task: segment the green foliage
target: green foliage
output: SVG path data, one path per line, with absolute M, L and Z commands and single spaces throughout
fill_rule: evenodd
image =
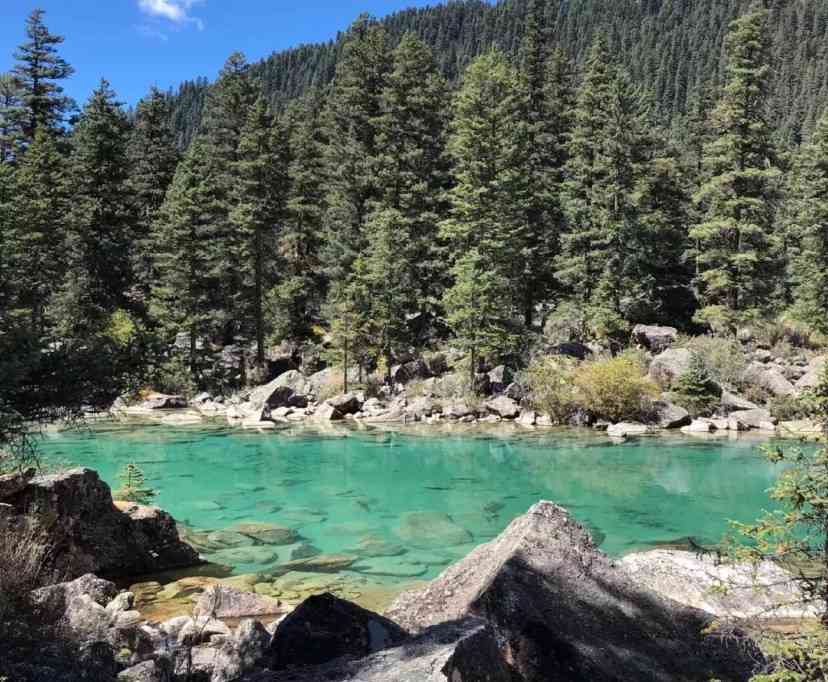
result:
M 112 315 L 108 325 L 104 331 L 104 335 L 110 339 L 119 347 L 124 348 L 130 345 L 137 337 L 139 333 L 138 325 L 128 311 L 121 309 L 117 309 Z
M 743 373 L 748 364 L 740 343 L 734 339 L 718 336 L 704 335 L 690 338 L 682 341 L 679 345 L 688 349 L 702 359 L 713 380 L 724 386 L 734 387 L 739 385 Z
M 194 380 L 194 376 L 187 355 L 175 354 L 155 367 L 150 375 L 151 385 L 157 390 L 165 394 L 182 395 L 186 397 L 191 397 L 195 395 L 198 388 Z
M 707 366 L 702 356 L 697 353 L 692 353 L 688 369 L 679 376 L 674 384 L 671 399 L 694 416 L 709 416 L 719 403 L 721 395 L 721 388 L 712 378 Z
M 553 423 L 558 424 L 566 424 L 578 406 L 573 376 L 575 369 L 575 362 L 571 359 L 559 356 L 545 356 L 534 359 L 526 371 L 526 381 L 529 392 L 528 400 L 534 409 L 550 416 Z
M 792 636 L 778 635 L 764 642 L 763 649 L 768 660 L 766 672 L 752 677 L 750 682 L 814 682 L 828 679 L 828 631 L 819 629 Z
M 789 396 L 772 396 L 769 401 L 768 408 L 772 416 L 780 421 L 788 421 L 805 419 L 811 416 L 814 412 L 814 406 L 812 401 L 806 396 L 791 395 Z
M 645 371 L 637 357 L 629 354 L 622 354 L 616 357 L 585 362 L 576 369 L 573 376 L 573 382 L 576 389 L 578 405 L 596 417 L 610 420 L 614 422 L 641 419 L 647 415 L 651 407 L 651 403 L 659 394 L 657 386 L 647 378 Z
M 113 499 L 123 501 L 147 505 L 157 495 L 157 491 L 146 485 L 145 476 L 142 470 L 135 463 L 128 463 L 118 472 L 118 477 L 121 487 L 112 493 Z

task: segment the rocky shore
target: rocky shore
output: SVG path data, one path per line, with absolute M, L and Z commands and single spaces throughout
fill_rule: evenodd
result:
M 34 477 L 29 474 L 0 478 L 3 530 L 11 535 L 39 523 L 45 542 L 61 549 L 48 554 L 69 580 L 35 590 L 29 599 L 38 621 L 57 624 L 62 637 L 72 642 L 86 672 L 81 679 L 156 682 L 202 680 L 212 682 L 362 681 L 531 682 L 543 680 L 747 680 L 763 663 L 762 653 L 738 622 L 755 617 L 813 617 L 816 607 L 795 607 L 800 598 L 787 574 L 777 566 L 726 567 L 690 553 L 659 550 L 614 561 L 597 549 L 589 533 L 560 506 L 540 501 L 497 536 L 448 568 L 433 582 L 400 595 L 382 616 L 329 592 L 336 579 L 334 569 L 316 566 L 318 580 L 296 604 L 257 589 L 261 576 L 221 578 L 199 577 L 199 554 L 180 540 L 173 519 L 156 508 L 113 505 L 108 488 L 91 470 L 74 470 L 59 475 Z M 171 617 L 149 617 L 140 604 L 153 600 L 151 583 L 138 583 L 128 592 L 105 579 L 190 565 L 193 576 L 157 589 L 174 591 L 187 612 Z M 77 661 L 53 662 L 46 659 L 17 663 L 15 679 L 72 680 Z M 232 532 L 267 533 L 270 540 L 291 541 L 270 527 L 244 528 Z M 313 564 L 297 559 L 285 572 L 314 574 Z M 711 590 L 718 581 L 735 586 L 727 596 Z
M 490 424 L 511 423 L 526 429 L 553 426 L 553 418 L 535 408 L 524 376 L 509 366 L 481 366 L 474 379 L 474 391 L 468 391 L 469 379 L 463 356 L 450 350 L 405 358 L 385 375 L 365 375 L 355 367 L 348 370 L 350 384 L 370 384 L 370 389 L 341 393 L 343 371 L 330 367 L 318 370 L 318 358 L 304 363 L 302 353 L 282 347 L 273 351 L 271 366 L 275 377 L 266 384 L 226 396 L 203 392 L 189 400 L 180 395 L 152 394 L 137 402 L 117 401 L 110 413 L 118 419 L 144 418 L 170 425 L 198 424 L 217 419 L 244 428 L 267 430 L 290 424 L 322 424 L 340 422 L 368 425 L 395 424 Z M 732 435 L 748 431 L 792 437 L 818 436 L 824 426 L 804 417 L 778 418 L 771 409 L 772 400 L 794 400 L 816 385 L 828 356 L 793 353 L 783 357 L 753 343 L 740 346 L 736 376 L 715 388 L 721 396 L 714 416 L 694 419 L 689 411 L 673 402 L 671 390 L 690 366 L 695 351 L 675 346 L 678 331 L 670 327 L 637 326 L 632 334 L 635 346 L 647 359 L 649 377 L 663 392 L 653 403 L 646 419 L 635 422 L 615 421 L 581 411 L 570 417 L 567 425 L 599 429 L 618 439 L 676 429 L 693 436 Z M 550 356 L 566 357 L 577 363 L 596 355 L 602 350 L 574 342 L 546 348 Z M 750 400 L 738 391 L 747 389 L 755 398 Z

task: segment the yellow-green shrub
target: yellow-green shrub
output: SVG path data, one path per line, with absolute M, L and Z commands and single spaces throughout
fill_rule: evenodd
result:
M 528 399 L 530 404 L 535 410 L 549 415 L 553 422 L 559 424 L 565 423 L 578 407 L 575 397 L 575 388 L 573 382 L 573 371 L 575 367 L 575 363 L 572 359 L 559 356 L 546 356 L 537 358 L 532 362 L 526 371 L 525 378 L 529 392 Z
M 608 419 L 615 422 L 643 418 L 649 410 L 652 402 L 659 394 L 658 387 L 646 377 L 644 369 L 636 357 L 625 353 L 613 358 L 596 360 L 584 363 L 574 371 L 573 377 L 578 405 L 596 417 Z
M 698 336 L 684 340 L 680 345 L 702 358 L 706 367 L 715 381 L 726 386 L 738 386 L 747 363 L 741 344 L 736 339 L 713 336 Z

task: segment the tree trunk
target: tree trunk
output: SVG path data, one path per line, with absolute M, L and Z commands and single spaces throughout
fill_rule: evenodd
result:
M 255 272 L 255 301 L 256 333 L 257 355 L 256 360 L 257 364 L 260 369 L 264 366 L 264 336 L 263 291 L 263 266 L 262 239 L 260 231 L 257 231 L 256 237 Z
M 344 342 L 343 355 L 343 393 L 348 393 L 348 342 L 347 337 Z
M 476 349 L 472 346 L 470 354 L 470 367 L 469 371 L 470 387 L 470 391 L 474 394 L 476 394 L 476 385 L 475 387 L 476 379 Z

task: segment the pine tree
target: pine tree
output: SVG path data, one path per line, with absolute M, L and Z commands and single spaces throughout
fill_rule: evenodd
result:
M 13 202 L 17 187 L 15 170 L 11 164 L 0 163 L 0 326 L 4 329 L 10 328 L 10 322 L 9 318 L 12 309 L 17 307 L 15 294 L 17 290 L 12 268 L 12 240 L 15 221 Z
M 43 336 L 45 329 L 44 312 L 64 274 L 64 251 L 66 235 L 66 217 L 70 204 L 66 159 L 60 153 L 54 133 L 44 128 L 38 128 L 33 142 L 20 162 L 17 173 L 17 190 L 12 201 L 14 220 L 6 248 L 11 260 L 12 271 L 20 296 L 17 304 L 29 311 L 31 333 L 39 337 Z
M 170 111 L 169 98 L 153 86 L 148 96 L 138 103 L 134 118 L 134 124 L 128 150 L 130 166 L 129 184 L 134 197 L 136 214 L 133 268 L 137 297 L 143 304 L 147 303 L 152 283 L 156 275 L 152 268 L 155 245 L 152 240 L 152 227 L 173 177 L 179 158 L 169 121 Z
M 466 71 L 463 85 L 456 97 L 449 149 L 455 163 L 456 186 L 450 191 L 450 216 L 440 228 L 457 259 L 452 270 L 454 284 L 443 296 L 448 318 L 460 343 L 472 356 L 472 373 L 477 356 L 513 351 L 515 325 L 513 320 L 522 303 L 517 285 L 524 272 L 523 252 L 526 241 L 527 161 L 528 156 L 526 128 L 523 118 L 523 94 L 518 75 L 501 53 L 493 51 L 477 59 Z
M 118 477 L 121 487 L 112 492 L 113 500 L 124 501 L 144 505 L 148 504 L 157 495 L 157 491 L 149 487 L 146 483 L 145 476 L 142 470 L 135 463 L 128 463 L 118 472 Z
M 445 286 L 447 274 L 437 225 L 444 210 L 444 193 L 448 185 L 448 165 L 445 150 L 447 133 L 446 84 L 438 72 L 433 56 L 426 46 L 411 34 L 406 34 L 392 54 L 392 68 L 381 98 L 382 112 L 378 125 L 377 146 L 377 173 L 379 185 L 379 196 L 374 205 L 377 216 L 369 218 L 367 232 L 369 242 L 388 239 L 386 232 L 391 224 L 397 232 L 392 236 L 398 246 L 392 265 L 400 271 L 399 279 L 407 281 L 413 295 L 408 297 L 409 309 L 397 309 L 396 314 L 401 318 L 408 312 L 435 312 Z
M 767 13 L 761 9 L 755 9 L 731 23 L 727 42 L 727 83 L 709 121 L 714 137 L 704 150 L 705 180 L 695 198 L 702 214 L 702 220 L 691 228 L 691 237 L 698 241 L 698 291 L 703 307 L 698 316 L 700 320 L 719 327 L 732 329 L 742 316 L 769 308 L 767 297 L 774 287 L 774 237 L 773 230 L 776 181 L 779 175 L 766 114 L 770 70 L 766 31 Z
M 171 340 L 181 331 L 187 332 L 189 345 L 189 365 L 192 375 L 196 376 L 199 370 L 198 353 L 200 344 L 215 333 L 215 292 L 221 276 L 221 264 L 210 241 L 213 225 L 220 210 L 213 192 L 214 181 L 211 176 L 218 172 L 207 154 L 207 143 L 200 137 L 196 137 L 177 168 L 173 180 L 154 226 L 153 242 L 157 245 L 154 268 L 159 273 L 152 289 L 152 315 L 159 323 L 167 339 Z
M 265 294 L 274 285 L 275 275 L 273 266 L 278 232 L 285 217 L 288 186 L 288 152 L 285 131 L 269 117 L 264 99 L 260 97 L 249 112 L 246 123 L 241 132 L 234 172 L 236 179 L 234 205 L 229 217 L 236 229 L 234 240 L 239 249 L 237 260 L 241 267 L 241 288 L 237 293 L 235 310 L 243 331 L 251 330 L 256 341 L 256 363 L 263 368 L 265 351 Z
M 794 303 L 791 312 L 794 317 L 812 328 L 828 334 L 828 113 L 819 122 L 811 142 L 802 149 L 797 166 L 796 181 L 789 193 L 789 201 L 793 224 L 788 228 L 797 247 L 792 259 L 791 270 Z
M 69 175 L 72 197 L 66 246 L 67 256 L 67 271 L 52 313 L 63 335 L 85 338 L 101 332 L 108 326 L 115 311 L 129 307 L 127 295 L 131 285 L 131 253 L 135 222 L 132 194 L 128 186 L 129 170 L 127 148 L 129 137 L 129 122 L 107 81 L 103 80 L 90 98 L 73 133 Z
M 344 43 L 326 113 L 329 145 L 327 151 L 329 191 L 326 199 L 324 262 L 326 273 L 333 286 L 348 279 L 353 262 L 366 249 L 365 221 L 380 192 L 380 185 L 377 175 L 378 134 L 382 107 L 382 98 L 390 67 L 390 55 L 385 31 L 373 20 L 363 15 L 350 28 Z
M 0 163 L 13 161 L 21 149 L 22 133 L 20 126 L 22 107 L 21 92 L 12 74 L 3 72 L 0 76 Z
M 320 98 L 315 93 L 292 105 L 286 116 L 286 125 L 289 131 L 289 192 L 286 217 L 279 238 L 278 248 L 280 281 L 269 294 L 270 316 L 277 327 L 278 338 L 300 339 L 310 337 L 313 323 L 324 298 L 325 281 L 321 271 L 320 256 L 322 221 L 325 210 L 325 186 L 326 170 L 324 151 L 326 142 L 320 119 Z
M 23 105 L 20 115 L 19 124 L 25 140 L 32 141 L 37 128 L 42 127 L 53 130 L 59 127 L 72 104 L 71 100 L 63 94 L 63 88 L 56 82 L 71 76 L 74 71 L 68 63 L 58 55 L 56 47 L 64 41 L 63 37 L 50 33 L 43 21 L 44 10 L 36 9 L 31 12 L 26 22 L 26 33 L 28 40 L 19 46 L 13 57 L 18 61 L 12 72 L 20 92 Z

